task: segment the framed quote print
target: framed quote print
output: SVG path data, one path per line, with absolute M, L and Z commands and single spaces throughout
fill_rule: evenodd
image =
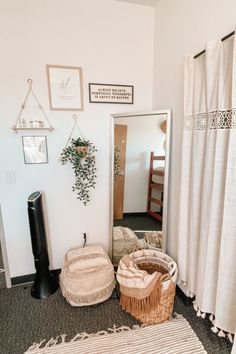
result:
M 67 66 L 57 65 L 49 65 L 49 63 L 46 67 L 47 71 L 47 75 L 49 96 L 50 110 L 67 111 L 83 111 L 83 93 L 82 70 L 80 67 Z
M 134 87 L 131 85 L 125 85 L 109 84 L 89 83 L 89 102 L 92 103 L 107 103 L 128 104 L 133 104 L 134 98 Z

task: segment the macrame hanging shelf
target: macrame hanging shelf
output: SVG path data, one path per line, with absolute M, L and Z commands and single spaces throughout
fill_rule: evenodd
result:
M 31 79 L 27 79 L 28 85 L 28 90 L 25 98 L 21 106 L 21 108 L 16 121 L 12 128 L 16 133 L 19 130 L 47 130 L 51 132 L 53 129 L 45 112 L 37 97 L 34 92 L 32 88 L 33 80 Z M 42 117 L 43 115 L 43 120 L 36 120 L 27 122 L 22 116 L 23 113 L 26 106 L 26 103 L 30 94 L 32 95 L 35 101 L 38 106 L 38 108 L 41 112 Z

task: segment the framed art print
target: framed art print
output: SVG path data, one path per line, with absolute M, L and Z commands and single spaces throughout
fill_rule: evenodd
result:
M 23 136 L 22 139 L 23 148 L 25 164 L 39 164 L 48 163 L 48 159 L 47 146 L 46 136 Z
M 54 65 L 46 65 L 47 75 L 49 96 L 50 110 L 72 111 L 83 111 L 83 98 L 82 69 L 79 67 L 68 66 Z

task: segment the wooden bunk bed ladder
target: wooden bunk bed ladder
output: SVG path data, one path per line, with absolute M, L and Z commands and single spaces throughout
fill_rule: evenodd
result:
M 147 210 L 147 214 L 162 222 L 162 214 L 152 210 L 151 205 L 152 207 L 152 203 L 161 206 L 161 211 L 163 206 L 164 188 L 164 183 L 155 183 L 153 180 L 153 175 L 160 176 L 164 176 L 164 169 L 154 169 L 154 161 L 158 160 L 161 161 L 165 161 L 165 156 L 155 156 L 153 151 L 150 154 L 150 167 L 149 174 L 148 193 Z M 152 195 L 153 188 L 161 192 L 161 199 L 154 198 Z

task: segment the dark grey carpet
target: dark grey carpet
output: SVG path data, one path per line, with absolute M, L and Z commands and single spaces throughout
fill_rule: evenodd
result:
M 5 274 L 6 273 L 3 273 L 0 271 L 0 288 L 4 288 L 6 287 Z M 0 246 L 0 270 L 3 269 L 4 268 L 3 264 L 2 253 L 1 248 L 1 244 Z
M 0 288 L 5 288 L 6 286 L 5 273 L 0 273 Z
M 30 292 L 30 287 L 25 287 L 22 286 L 9 289 L 0 289 L 0 354 L 22 354 L 34 342 L 40 342 L 43 338 L 48 340 L 52 337 L 65 333 L 68 335 L 66 340 L 70 340 L 77 332 L 86 332 L 90 333 L 109 328 L 114 324 L 118 326 L 126 325 L 131 326 L 138 323 L 131 316 L 121 310 L 117 299 L 112 298 L 101 304 L 89 307 L 77 308 L 71 307 L 64 299 L 59 291 L 46 299 L 42 300 L 37 300 L 31 297 Z M 230 353 L 231 349 L 230 343 L 224 339 L 218 337 L 211 332 L 209 322 L 197 317 L 192 307 L 185 307 L 181 300 L 176 297 L 175 306 L 175 311 L 182 314 L 189 322 L 208 352 L 222 354 Z
M 124 218 L 121 220 L 114 220 L 114 226 L 117 226 L 128 227 L 133 230 L 142 230 L 157 231 L 162 230 L 162 223 L 155 219 L 149 216 L 145 215 L 132 215 L 124 214 Z

